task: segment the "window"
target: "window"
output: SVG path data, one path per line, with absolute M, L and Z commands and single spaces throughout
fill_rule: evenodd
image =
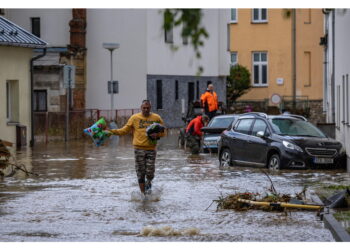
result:
M 178 80 L 176 80 L 175 83 L 175 100 L 178 100 L 179 96 L 178 94 L 179 92 Z
M 33 102 L 34 106 L 34 111 L 47 111 L 47 90 L 34 90 Z
M 267 126 L 265 122 L 263 120 L 257 119 L 254 124 L 252 131 L 252 134 L 253 136 L 257 136 L 257 134 L 259 131 L 263 131 L 265 134 L 267 127 Z
M 165 36 L 165 43 L 173 43 L 173 27 L 169 27 L 171 28 L 169 30 L 165 30 L 164 28 Z
M 267 21 L 267 9 L 253 9 L 252 14 L 253 17 L 252 20 L 253 23 L 266 23 Z
M 311 9 L 306 9 L 305 12 L 306 12 L 305 15 L 305 19 L 304 24 L 311 24 Z
M 337 94 L 336 92 L 337 98 L 337 103 L 336 107 L 337 105 L 336 110 L 339 112 L 336 112 L 337 122 L 336 126 L 337 126 L 338 129 L 340 126 L 340 119 L 341 121 L 340 114 L 340 101 L 341 103 L 340 98 L 340 85 L 338 85 L 336 91 L 337 89 Z
M 161 80 L 157 80 L 156 83 L 156 89 L 157 105 L 157 109 L 161 109 L 163 108 L 162 103 L 163 105 L 162 96 L 162 82 Z
M 231 9 L 231 23 L 237 23 L 237 9 L 235 8 L 233 9 Z
M 267 77 L 268 79 L 267 72 L 267 68 L 268 64 L 267 59 L 267 52 L 253 52 L 253 86 L 266 86 L 267 84 Z
M 33 17 L 32 19 L 31 17 L 31 22 L 32 34 L 33 34 L 38 37 L 40 38 L 40 18 L 38 17 Z
M 18 81 L 7 81 L 6 84 L 6 100 L 7 108 L 6 106 L 7 117 L 7 121 L 10 122 L 19 122 L 19 86 Z
M 230 24 L 227 24 L 227 51 L 230 51 L 230 32 L 231 28 L 230 30 Z
M 231 66 L 233 66 L 237 64 L 238 62 L 238 56 L 237 52 L 231 52 Z
M 199 81 L 197 81 L 196 84 L 196 98 L 198 101 L 199 97 Z
M 306 78 L 304 84 L 305 87 L 310 87 L 311 85 L 311 56 L 311 52 L 309 51 L 305 51 L 304 54 L 304 69 L 306 72 L 305 77 L 306 75 Z
M 195 95 L 194 82 L 188 82 L 188 104 L 190 104 L 194 99 Z
M 241 119 L 235 129 L 235 131 L 241 133 L 245 134 L 249 134 L 250 128 L 254 120 L 255 119 L 242 119 L 242 121 Z
M 188 36 L 184 36 L 183 32 L 184 34 L 185 30 L 184 32 L 184 26 L 182 29 L 182 35 L 181 33 L 182 37 L 182 43 L 185 45 L 189 44 L 188 43 Z
M 0 9 L 0 15 L 5 15 L 5 9 Z

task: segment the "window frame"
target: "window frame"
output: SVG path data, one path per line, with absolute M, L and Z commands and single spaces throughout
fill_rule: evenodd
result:
M 237 121 L 232 129 L 234 132 L 239 133 L 245 135 L 251 135 L 252 127 L 255 122 L 255 118 L 243 118 Z M 249 133 L 244 133 L 240 131 L 237 130 L 238 126 L 240 125 L 242 121 L 246 121 L 247 120 L 251 120 L 251 123 L 249 128 L 247 132 Z
M 20 119 L 20 114 L 19 116 L 20 111 L 19 88 L 19 83 L 18 81 L 14 81 L 10 80 L 12 81 L 6 81 L 6 117 L 7 123 L 19 123 Z
M 251 18 L 251 22 L 254 23 L 268 23 L 268 9 L 266 8 L 253 8 L 251 14 L 252 12 Z M 262 10 L 266 10 L 266 19 L 262 19 Z M 258 10 L 258 19 L 255 19 L 254 14 L 254 10 Z
M 172 44 L 174 43 L 174 37 L 173 30 L 174 30 L 172 26 L 169 30 L 165 30 L 164 28 L 164 33 L 165 43 Z
M 175 80 L 175 101 L 179 99 L 179 84 L 178 80 Z
M 238 64 L 238 52 L 236 51 L 232 51 L 230 54 L 230 65 L 233 66 L 234 66 Z M 234 64 L 232 61 L 232 55 L 235 54 L 236 56 L 236 61 Z
M 269 79 L 268 68 L 268 52 L 266 51 L 253 51 L 252 54 L 252 86 L 255 87 L 265 87 L 269 86 L 268 79 Z M 255 69 L 254 69 L 257 64 L 258 68 L 259 76 L 259 80 L 258 83 L 255 83 Z M 263 74 L 262 73 L 263 66 L 266 66 L 266 83 L 262 83 L 262 78 Z M 261 56 L 263 53 L 266 54 L 266 61 L 263 61 L 261 60 L 262 56 Z M 254 58 L 255 58 L 254 54 L 259 54 L 259 61 L 256 62 Z
M 48 110 L 48 93 L 47 89 L 34 89 L 33 92 L 33 111 L 38 112 L 47 112 Z M 41 105 L 39 105 L 39 96 L 37 94 L 39 93 L 45 93 L 45 109 L 41 110 L 37 108 Z M 36 109 L 35 107 L 36 105 Z
M 238 23 L 238 12 L 237 8 L 231 8 L 230 11 L 230 23 Z M 233 19 L 233 10 L 235 13 L 235 19 Z
M 255 120 L 251 128 L 251 132 L 250 132 L 252 136 L 259 137 L 256 135 L 254 135 L 254 127 L 258 120 L 259 121 L 260 121 L 264 123 L 266 127 L 265 128 L 264 132 L 265 136 L 266 134 L 270 135 L 272 133 L 270 133 L 268 124 L 262 119 L 255 119 Z M 258 130 L 257 132 L 259 132 Z
M 162 80 L 156 80 L 156 109 L 159 110 L 163 109 L 163 84 Z
M 40 38 L 41 36 L 41 21 L 40 17 L 31 17 L 31 33 L 36 36 Z M 37 23 L 36 23 L 38 26 L 39 27 L 35 27 L 35 23 L 33 22 L 37 21 Z M 36 28 L 38 31 L 38 35 L 35 30 Z

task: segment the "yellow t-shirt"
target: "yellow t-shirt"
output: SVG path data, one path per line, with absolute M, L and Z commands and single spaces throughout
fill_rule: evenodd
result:
M 147 117 L 143 116 L 142 113 L 138 113 L 131 116 L 125 126 L 119 129 L 114 129 L 110 130 L 113 134 L 120 135 L 124 135 L 129 133 L 133 130 L 133 142 L 134 148 L 139 149 L 150 150 L 154 150 L 156 146 L 155 144 L 152 144 L 146 133 L 146 128 L 152 124 L 154 123 L 158 123 L 164 125 L 164 123 L 160 116 L 158 114 L 152 113 Z M 160 137 L 165 135 L 165 133 L 162 133 L 158 135 L 160 136 Z

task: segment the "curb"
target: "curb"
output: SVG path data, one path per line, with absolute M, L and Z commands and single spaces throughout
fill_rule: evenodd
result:
M 325 227 L 325 228 L 329 229 L 332 234 L 332 235 L 337 242 L 350 242 L 350 236 L 349 234 L 339 222 L 335 219 L 333 215 L 329 209 L 325 208 L 326 211 L 321 215 L 321 220 L 323 220 Z M 311 199 L 318 204 L 323 204 L 323 203 L 320 198 L 316 195 L 311 195 Z

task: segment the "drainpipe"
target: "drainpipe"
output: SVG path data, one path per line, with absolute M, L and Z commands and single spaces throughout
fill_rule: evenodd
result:
M 324 58 L 323 67 L 324 72 L 323 77 L 323 103 L 323 112 L 329 112 L 328 108 L 329 108 L 328 102 L 329 100 L 328 80 L 328 62 L 329 54 L 328 56 L 329 48 L 329 40 L 328 42 L 329 36 L 329 26 L 328 13 L 323 9 L 322 8 L 322 12 L 324 15 L 325 20 L 324 23 L 325 43 L 324 45 L 323 43 L 324 49 L 323 54 Z M 327 113 L 327 122 L 329 121 L 329 117 Z
M 335 11 L 333 8 L 332 13 L 332 75 L 331 82 L 332 108 L 332 121 L 335 122 Z
M 293 106 L 293 110 L 297 109 L 296 108 L 296 9 L 293 9 L 292 12 L 292 90 Z
M 33 91 L 34 87 L 34 66 L 33 68 L 34 61 L 46 55 L 46 48 L 43 49 L 43 54 L 38 55 L 34 57 L 30 60 L 30 83 L 31 101 L 31 134 L 30 147 L 33 147 L 34 145 L 34 95 Z

